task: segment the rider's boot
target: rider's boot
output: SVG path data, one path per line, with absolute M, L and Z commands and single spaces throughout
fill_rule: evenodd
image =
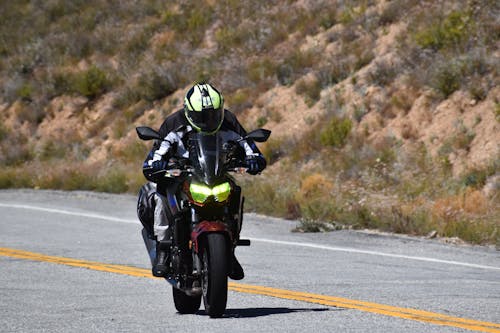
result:
M 233 250 L 231 268 L 231 272 L 229 273 L 229 277 L 234 280 L 240 280 L 244 278 L 244 272 L 242 267 L 235 256 L 234 252 Z
M 170 246 L 169 242 L 159 241 L 157 244 L 156 252 L 156 256 L 152 270 L 152 275 L 158 277 L 162 277 L 166 276 L 168 272 L 169 262 L 169 258 Z

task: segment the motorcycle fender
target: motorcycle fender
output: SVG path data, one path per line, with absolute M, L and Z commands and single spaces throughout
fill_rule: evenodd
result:
M 226 237 L 229 244 L 232 244 L 231 237 L 231 233 L 226 226 L 226 225 L 220 222 L 212 221 L 203 221 L 196 226 L 191 233 L 191 245 L 196 253 L 199 253 L 199 243 L 207 233 L 223 233 Z

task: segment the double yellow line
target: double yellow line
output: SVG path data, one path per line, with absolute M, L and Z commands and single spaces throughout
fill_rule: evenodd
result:
M 445 326 L 456 327 L 475 331 L 500 333 L 500 324 L 450 316 L 442 314 L 420 310 L 399 307 L 338 297 L 316 294 L 252 285 L 230 282 L 229 289 L 238 292 L 268 296 L 291 300 L 307 302 L 329 306 L 353 309 L 389 316 Z M 7 248 L 0 248 L 0 256 L 52 263 L 106 272 L 146 278 L 154 278 L 151 274 L 150 270 L 128 266 L 109 264 L 54 256 L 50 256 L 26 251 Z

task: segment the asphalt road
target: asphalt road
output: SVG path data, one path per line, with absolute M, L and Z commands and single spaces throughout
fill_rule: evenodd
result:
M 226 316 L 220 319 L 211 319 L 201 311 L 193 316 L 176 314 L 171 295 L 171 287 L 163 280 L 117 274 L 35 260 L 28 260 L 0 254 L 0 332 L 292 332 L 467 332 L 455 325 L 442 325 L 383 314 L 383 305 L 408 308 L 483 322 L 494 323 L 498 326 L 478 326 L 477 331 L 500 332 L 500 251 L 484 247 L 445 244 L 437 240 L 352 231 L 340 231 L 318 234 L 301 234 L 289 232 L 297 223 L 247 213 L 241 236 L 253 239 L 252 246 L 239 248 L 237 254 L 245 270 L 246 276 L 242 283 L 330 296 L 380 304 L 380 311 L 369 311 L 234 291 L 229 292 Z M 45 255 L 138 267 L 149 269 L 150 265 L 140 234 L 141 227 L 135 216 L 135 197 L 127 195 L 113 195 L 79 192 L 9 190 L 0 192 L 0 248 L 28 251 Z

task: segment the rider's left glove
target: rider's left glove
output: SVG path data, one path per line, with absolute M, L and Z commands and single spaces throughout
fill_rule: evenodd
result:
M 250 156 L 246 158 L 247 172 L 248 173 L 252 175 L 256 175 L 264 170 L 266 166 L 266 162 L 265 158 L 261 155 L 258 155 L 254 156 Z
M 168 167 L 168 162 L 166 161 L 161 160 L 159 161 L 154 161 L 151 166 L 154 172 L 163 171 L 167 169 Z

